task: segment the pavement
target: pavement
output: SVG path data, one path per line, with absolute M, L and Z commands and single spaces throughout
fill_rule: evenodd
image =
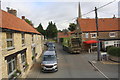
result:
M 40 70 L 40 64 L 41 58 L 38 59 L 31 69 L 31 70 L 28 75 L 27 78 L 106 78 L 104 77 L 113 78 L 119 78 L 120 71 L 119 68 L 119 64 L 111 61 L 110 60 L 106 61 L 97 61 L 97 53 L 95 52 L 90 53 L 86 52 L 85 52 L 81 54 L 71 54 L 67 53 L 62 50 L 61 45 L 57 44 L 57 51 L 59 59 L 59 68 L 58 72 L 52 73 L 54 74 L 46 73 L 42 73 Z M 93 63 L 96 68 L 100 70 L 98 70 L 94 69 L 93 65 L 90 64 L 89 61 Z
M 120 63 L 114 62 L 108 59 L 109 60 L 105 61 L 107 60 L 97 61 L 97 52 L 91 52 L 93 53 L 88 53 L 82 54 L 87 60 L 92 62 L 94 65 L 95 66 L 104 74 L 106 75 L 104 76 L 107 76 L 109 78 L 118 78 L 120 80 Z

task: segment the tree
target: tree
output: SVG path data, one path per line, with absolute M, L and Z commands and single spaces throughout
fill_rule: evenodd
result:
M 67 29 L 63 29 L 62 31 L 64 34 L 68 34 L 68 30 Z
M 48 26 L 46 30 L 46 37 L 49 38 L 53 38 L 57 37 L 57 31 L 58 33 L 57 28 L 55 22 L 53 25 L 52 21 L 48 23 Z
M 76 29 L 76 24 L 74 23 L 70 23 L 68 29 L 68 30 L 73 31 Z
M 33 26 L 32 20 L 31 22 L 29 19 L 28 19 L 24 19 L 29 25 Z
M 45 31 L 42 26 L 41 24 L 41 22 L 37 28 L 36 28 L 38 32 L 39 32 L 43 35 L 45 36 Z

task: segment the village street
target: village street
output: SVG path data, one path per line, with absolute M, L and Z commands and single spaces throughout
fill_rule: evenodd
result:
M 28 78 L 105 78 L 102 74 L 97 71 L 95 71 L 95 70 L 88 61 L 88 60 L 92 60 L 96 58 L 94 55 L 95 58 L 91 58 L 93 57 L 91 54 L 97 55 L 94 53 L 87 54 L 89 53 L 81 54 L 70 54 L 62 50 L 62 46 L 58 44 L 57 43 L 56 48 L 59 60 L 58 61 L 58 71 L 53 73 L 45 73 L 41 72 L 40 67 L 40 60 L 37 61 L 32 68 L 27 77 Z M 104 70 L 104 66 L 99 63 L 98 62 L 97 66 L 102 65 L 100 66 L 102 69 L 102 71 L 105 71 L 105 75 L 106 75 L 110 78 L 117 78 L 118 76 L 118 66 L 116 65 L 106 65 L 105 69 Z

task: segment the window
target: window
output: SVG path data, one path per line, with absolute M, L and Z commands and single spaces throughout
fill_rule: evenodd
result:
M 32 44 L 34 41 L 34 37 L 32 33 Z
M 97 43 L 92 43 L 92 46 L 96 47 L 97 45 Z
M 97 33 L 91 33 L 91 38 L 96 38 L 97 37 Z
M 14 75 L 14 73 L 16 70 L 16 60 L 17 59 L 13 58 L 11 59 L 7 62 L 8 66 L 8 74 L 10 77 L 13 73 Z
M 88 38 L 89 36 L 89 34 L 87 33 L 85 33 L 85 38 Z
M 116 33 L 114 32 L 110 32 L 109 35 L 111 37 L 115 37 L 116 35 Z
M 7 49 L 13 49 L 14 48 L 13 43 L 13 33 L 6 33 L 6 37 L 7 45 Z
M 21 54 L 21 58 L 23 64 L 24 63 L 26 62 L 26 53 L 25 52 Z
M 114 46 L 116 47 L 120 47 L 120 41 L 114 41 Z
M 25 34 L 23 33 L 21 34 L 22 38 L 22 46 L 26 45 L 25 44 Z

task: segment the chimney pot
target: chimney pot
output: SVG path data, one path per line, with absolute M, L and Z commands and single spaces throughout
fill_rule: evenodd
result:
M 22 16 L 22 19 L 25 20 L 25 16 Z
M 116 18 L 115 14 L 114 16 L 113 14 L 113 18 Z

